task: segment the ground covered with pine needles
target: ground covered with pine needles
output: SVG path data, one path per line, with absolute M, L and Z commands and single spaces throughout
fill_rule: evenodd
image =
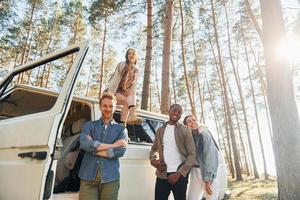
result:
M 229 180 L 228 186 L 232 193 L 230 199 L 237 200 L 277 200 L 277 194 L 278 194 L 276 178 L 272 177 L 268 180 L 260 179 L 246 179 L 246 177 L 243 181 L 239 181 Z

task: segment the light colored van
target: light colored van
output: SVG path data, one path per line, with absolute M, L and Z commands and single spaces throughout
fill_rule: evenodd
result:
M 56 52 L 20 67 L 14 69 L 0 82 L 0 200 L 7 200 L 19 199 L 26 200 L 40 199 L 73 200 L 78 199 L 79 183 L 78 172 L 84 152 L 79 149 L 79 134 L 84 123 L 89 120 L 97 120 L 101 116 L 98 101 L 73 95 L 77 78 L 85 56 L 88 50 L 88 43 L 83 43 Z M 155 170 L 149 163 L 149 153 L 156 130 L 167 120 L 166 116 L 139 110 L 138 115 L 142 117 L 144 121 L 141 126 L 127 126 L 130 141 L 125 156 L 121 158 L 121 184 L 119 196 L 119 200 L 154 200 Z M 222 159 L 222 164 L 219 173 L 222 180 L 220 187 L 220 199 L 224 198 L 227 187 L 226 169 L 224 159 Z M 114 117 L 118 122 L 121 114 L 116 111 Z

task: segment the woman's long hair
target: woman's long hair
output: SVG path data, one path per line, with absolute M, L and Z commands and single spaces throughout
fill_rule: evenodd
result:
M 135 49 L 131 48 L 129 48 L 126 52 L 125 57 L 127 66 L 128 64 L 129 66 L 129 61 L 128 57 L 129 51 L 134 51 L 136 56 L 136 58 L 134 63 L 136 66 L 137 60 L 137 55 Z

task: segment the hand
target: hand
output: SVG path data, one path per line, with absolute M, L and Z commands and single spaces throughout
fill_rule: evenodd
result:
M 166 171 L 167 169 L 167 165 L 163 162 L 162 162 L 159 160 L 151 160 L 151 165 L 158 169 L 160 171 Z
M 93 138 L 89 135 L 86 136 L 87 140 L 93 141 Z
M 173 185 L 178 182 L 179 178 L 180 180 L 181 174 L 178 172 L 176 172 L 168 176 L 168 183 L 172 185 Z
M 128 91 L 124 91 L 123 94 L 126 98 L 127 97 L 129 96 L 129 92 Z
M 205 188 L 206 192 L 210 195 L 212 195 L 213 191 L 212 193 L 212 187 L 211 182 L 205 182 Z
M 109 157 L 106 150 L 102 151 L 98 151 L 96 154 L 97 156 L 102 157 L 108 158 Z
M 121 139 L 117 140 L 113 145 L 113 148 L 120 147 L 125 147 L 129 144 L 128 143 L 127 141 L 123 139 Z

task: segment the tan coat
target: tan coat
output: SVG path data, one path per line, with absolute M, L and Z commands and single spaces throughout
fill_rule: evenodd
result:
M 181 173 L 185 178 L 187 174 L 188 174 L 193 165 L 194 165 L 196 157 L 196 153 L 195 146 L 192 134 L 190 129 L 183 125 L 179 123 L 176 123 L 175 128 L 175 141 L 183 162 L 178 168 L 177 171 Z M 167 123 L 164 124 L 164 125 L 157 130 L 154 142 L 150 152 L 150 159 L 159 159 L 160 161 L 164 160 L 163 149 L 164 151 L 163 139 L 165 130 Z M 162 179 L 167 179 L 167 175 L 166 171 L 162 172 L 158 170 L 156 170 L 156 176 Z
M 117 90 L 121 80 L 125 72 L 124 67 L 125 69 L 126 63 L 124 62 L 120 62 L 117 66 L 114 72 L 109 81 L 108 90 L 109 92 L 116 93 Z M 133 91 L 134 95 L 135 94 L 139 70 L 135 67 L 135 75 L 134 84 L 130 87 L 127 89 Z

